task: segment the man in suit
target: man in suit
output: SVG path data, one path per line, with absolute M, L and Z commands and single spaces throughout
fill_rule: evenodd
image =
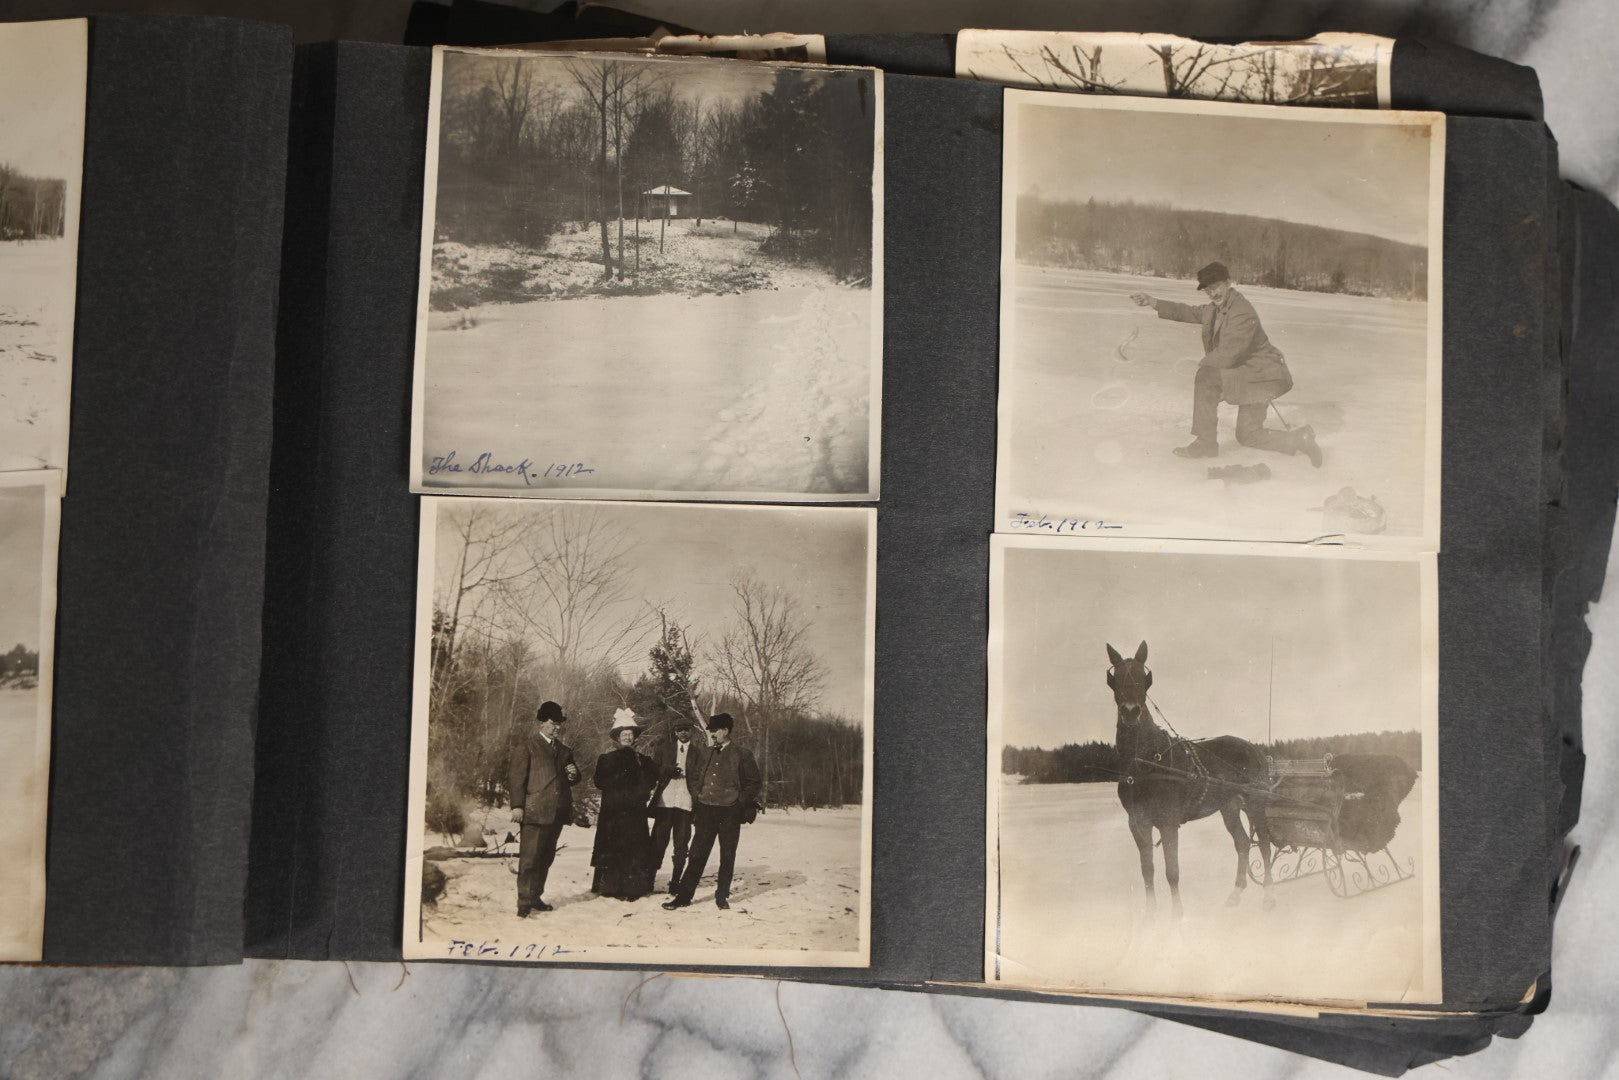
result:
M 717 838 L 721 851 L 714 902 L 721 909 L 729 909 L 729 895 L 741 825 L 757 812 L 756 801 L 762 787 L 762 776 L 750 751 L 731 742 L 733 719 L 724 712 L 710 718 L 707 727 L 714 744 L 697 752 L 692 768 L 687 770 L 686 782 L 693 801 L 693 835 L 689 859 L 674 896 L 662 905 L 668 911 L 690 905 Z
M 547 700 L 538 708 L 535 726 L 518 739 L 511 756 L 509 767 L 509 788 L 512 822 L 521 824 L 518 879 L 518 917 L 525 918 L 532 912 L 553 910 L 543 899 L 548 872 L 554 859 L 561 828 L 572 820 L 572 787 L 581 777 L 570 749 L 559 739 L 560 727 L 566 719 L 560 704 Z
M 698 751 L 692 740 L 694 724 L 690 719 L 681 716 L 675 723 L 673 737 L 660 743 L 651 755 L 658 766 L 660 779 L 650 804 L 653 826 L 651 846 L 654 869 L 662 863 L 664 853 L 673 841 L 672 875 L 668 887 L 669 894 L 675 894 L 687 859 L 692 829 L 692 796 L 685 779 Z
M 1293 382 L 1282 354 L 1270 342 L 1251 303 L 1231 286 L 1228 269 L 1216 261 L 1197 271 L 1197 288 L 1208 296 L 1210 303 L 1197 306 L 1181 304 L 1137 292 L 1130 297 L 1136 304 L 1154 308 L 1159 318 L 1201 325 L 1204 353 L 1194 380 L 1192 431 L 1194 442 L 1173 451 L 1178 457 L 1205 458 L 1218 456 L 1217 413 L 1221 400 L 1238 406 L 1235 437 L 1241 445 L 1286 454 L 1304 453 L 1316 468 L 1322 465 L 1322 454 L 1309 425 L 1283 431 L 1264 427 L 1267 405 L 1292 388 Z

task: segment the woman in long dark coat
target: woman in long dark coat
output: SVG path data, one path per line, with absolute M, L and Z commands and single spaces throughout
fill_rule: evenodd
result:
M 592 857 L 595 869 L 592 892 L 631 901 L 652 892 L 655 868 L 651 865 L 647 805 L 658 778 L 658 765 L 634 749 L 633 743 L 641 730 L 632 711 L 619 709 L 609 734 L 616 746 L 596 759 L 593 783 L 602 793 Z

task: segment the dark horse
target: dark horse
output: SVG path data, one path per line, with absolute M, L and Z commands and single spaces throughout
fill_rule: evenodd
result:
M 1155 905 L 1152 829 L 1159 830 L 1174 914 L 1183 912 L 1179 894 L 1178 833 L 1180 825 L 1219 812 L 1237 850 L 1236 874 L 1227 905 L 1237 905 L 1248 880 L 1248 861 L 1251 843 L 1258 842 L 1264 866 L 1265 908 L 1275 906 L 1271 890 L 1271 845 L 1264 812 L 1269 783 L 1267 755 L 1256 745 L 1230 735 L 1195 741 L 1176 738 L 1153 722 L 1146 706 L 1153 673 L 1145 666 L 1149 646 L 1143 640 L 1133 658 L 1124 658 L 1109 644 L 1106 649 L 1112 665 L 1106 678 L 1117 703 L 1116 751 L 1123 772 L 1117 791 L 1138 850 L 1148 906 Z M 1238 812 L 1246 813 L 1255 837 L 1244 828 Z

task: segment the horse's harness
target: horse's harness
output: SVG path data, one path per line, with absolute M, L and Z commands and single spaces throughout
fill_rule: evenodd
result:
M 1133 786 L 1140 775 L 1136 766 L 1143 766 L 1143 771 L 1179 781 L 1193 780 L 1201 784 L 1196 798 L 1201 801 L 1206 795 L 1212 779 L 1199 754 L 1195 743 L 1179 734 L 1147 692 L 1152 680 L 1151 672 L 1142 665 L 1142 710 L 1151 709 L 1136 722 L 1145 723 L 1152 734 L 1162 736 L 1162 741 L 1147 759 L 1141 752 L 1138 738 L 1136 752 L 1126 767 L 1122 777 L 1123 784 Z M 1176 748 L 1184 748 L 1190 764 L 1190 769 L 1176 768 L 1173 762 Z M 1118 673 L 1116 668 L 1109 668 L 1108 685 L 1115 686 Z M 1161 728 L 1152 720 L 1152 712 L 1156 712 L 1168 731 Z

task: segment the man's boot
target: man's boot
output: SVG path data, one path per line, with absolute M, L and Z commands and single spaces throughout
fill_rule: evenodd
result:
M 1188 445 L 1174 448 L 1173 453 L 1177 456 L 1185 458 L 1208 458 L 1218 456 L 1218 446 L 1215 440 L 1197 437 Z
M 1316 441 L 1313 427 L 1305 425 L 1294 430 L 1295 442 L 1295 452 L 1305 454 L 1309 459 L 1313 467 L 1320 468 L 1323 462 L 1323 454 Z
M 673 873 L 668 886 L 668 894 L 675 895 L 678 891 L 678 887 L 683 873 L 684 865 L 682 861 L 676 861 L 673 866 Z

